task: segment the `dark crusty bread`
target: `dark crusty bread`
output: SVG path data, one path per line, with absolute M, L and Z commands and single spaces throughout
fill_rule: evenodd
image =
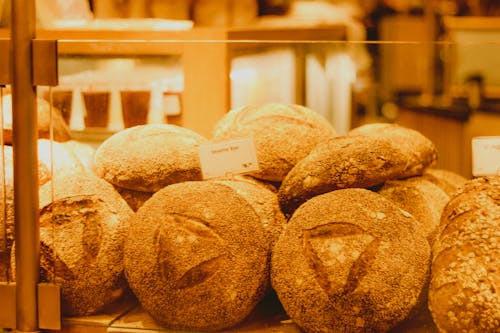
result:
M 460 187 L 464 185 L 467 180 L 466 178 L 458 174 L 448 170 L 444 169 L 428 168 L 423 172 L 423 177 L 432 182 L 438 186 L 450 196 L 452 196 Z
M 380 136 L 353 132 L 351 135 L 337 137 L 316 146 L 307 157 L 302 160 L 291 170 L 282 183 L 279 190 L 279 201 L 284 212 L 290 213 L 305 201 L 317 195 L 342 188 L 366 188 L 381 184 L 388 180 L 405 178 L 422 174 L 423 170 L 434 162 L 437 158 L 435 146 L 426 138 L 416 131 L 397 126 L 381 126 L 384 130 Z
M 221 329 L 232 326 L 244 319 L 261 299 L 268 284 L 268 247 L 266 235 L 261 220 L 249 203 L 229 187 L 215 182 L 198 181 L 173 184 L 155 193 L 134 215 L 125 245 L 125 271 L 129 285 L 143 307 L 155 320 L 169 328 L 201 331 Z
M 377 193 L 362 189 L 344 189 L 317 196 L 297 209 L 277 242 L 273 251 L 271 267 L 271 283 L 287 313 L 295 323 L 308 332 L 385 332 L 404 319 L 416 304 L 428 279 L 430 262 L 430 247 L 413 217 Z
M 38 128 L 38 137 L 48 139 L 50 138 L 50 114 L 51 112 L 49 103 L 45 100 L 39 98 L 37 101 L 37 106 L 38 120 L 37 124 Z M 52 110 L 52 117 L 53 139 L 59 142 L 63 142 L 71 139 L 71 133 L 60 112 L 57 108 L 53 107 Z M 9 95 L 4 98 L 4 113 L 5 111 L 4 120 L 5 118 L 3 133 L 5 144 L 11 145 L 13 141 L 12 125 L 11 96 Z
M 68 316 L 78 316 L 96 313 L 119 297 L 127 288 L 123 272 L 123 243 L 128 224 L 133 212 L 111 185 L 96 176 L 90 174 L 69 174 L 56 178 L 53 185 L 51 181 L 40 188 L 40 276 L 42 281 L 53 281 L 61 286 L 62 294 L 62 313 Z
M 231 180 L 214 180 L 215 182 L 229 187 L 244 198 L 249 203 L 260 218 L 262 224 L 267 234 L 270 251 L 277 240 L 282 231 L 282 230 L 286 223 L 285 217 L 281 211 L 276 193 L 274 193 L 263 185 L 244 177 L 236 177 Z
M 132 209 L 135 213 L 138 209 L 155 193 L 138 191 L 122 188 L 118 186 L 114 185 L 114 187 L 122 197 Z
M 500 328 L 500 195 L 500 176 L 480 178 L 467 182 L 461 190 L 454 195 L 444 210 L 442 217 L 442 229 L 433 247 L 432 276 L 429 289 L 429 306 L 435 322 L 441 332 L 499 332 Z
M 318 144 L 335 136 L 334 130 L 330 123 L 318 113 L 305 107 L 291 104 L 270 103 L 259 105 L 248 105 L 233 110 L 226 114 L 215 126 L 213 140 L 217 142 L 239 138 L 253 137 L 255 141 L 257 158 L 259 163 L 260 171 L 250 174 L 258 178 L 273 181 L 281 181 L 295 164 L 303 158 Z
M 397 206 L 413 215 L 419 223 L 420 227 L 425 234 L 430 244 L 433 244 L 440 222 L 442 212 L 445 206 L 449 202 L 449 197 L 441 188 L 427 180 L 421 176 L 408 178 L 403 180 L 397 180 L 387 181 L 377 192 L 385 197 L 397 205 Z
M 198 155 L 198 145 L 208 142 L 202 136 L 190 130 L 173 125 L 161 124 L 149 124 L 128 128 L 115 134 L 102 143 L 96 151 L 95 160 L 96 173 L 101 177 L 112 184 L 127 189 L 146 192 L 155 192 L 167 185 L 188 180 L 201 180 L 202 177 Z

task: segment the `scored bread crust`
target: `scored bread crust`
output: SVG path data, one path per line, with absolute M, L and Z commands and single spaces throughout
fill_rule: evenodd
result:
M 248 105 L 233 110 L 226 114 L 216 125 L 214 129 L 213 140 L 217 142 L 224 140 L 253 137 L 256 148 L 256 152 L 260 170 L 250 174 L 254 177 L 271 181 L 281 181 L 295 164 L 303 158 L 319 143 L 327 140 L 335 136 L 335 132 L 331 124 L 318 113 L 305 107 L 291 104 L 269 103 L 267 104 Z
M 38 137 L 48 139 L 50 138 L 51 117 L 50 112 L 52 109 L 52 125 L 53 139 L 58 142 L 63 142 L 71 140 L 71 133 L 68 126 L 64 120 L 60 111 L 54 107 L 50 108 L 50 103 L 43 99 L 37 98 L 37 113 L 38 117 L 37 119 Z M 11 95 L 8 95 L 6 100 L 9 106 L 3 108 L 8 113 L 4 117 L 8 120 L 4 123 L 3 134 L 5 144 L 11 145 L 13 141 L 12 120 Z
M 99 312 L 107 305 L 118 299 L 127 288 L 123 273 L 123 243 L 128 224 L 133 212 L 110 184 L 89 173 L 65 175 L 56 178 L 53 184 L 49 182 L 40 188 L 40 273 L 42 281 L 53 281 L 61 286 L 62 294 L 62 312 L 68 316 L 81 316 Z
M 200 181 L 173 184 L 155 193 L 137 212 L 132 221 L 125 245 L 125 269 L 127 281 L 143 307 L 155 320 L 169 328 L 201 331 L 223 329 L 237 324 L 247 316 L 261 299 L 268 284 L 268 247 L 266 234 L 259 217 L 247 201 L 227 186 L 211 182 Z
M 479 178 L 468 182 L 456 193 L 444 210 L 442 217 L 441 231 L 433 247 L 434 256 L 432 266 L 432 276 L 429 289 L 429 305 L 434 321 L 441 332 L 497 332 L 500 327 L 500 216 L 500 176 Z
M 419 223 L 420 227 L 425 234 L 431 246 L 433 244 L 440 222 L 442 212 L 450 197 L 439 187 L 433 183 L 420 176 L 399 180 L 387 181 L 377 192 L 397 205 L 397 206 L 413 215 Z
M 364 189 L 346 189 L 332 192 L 315 197 L 297 209 L 276 244 L 272 254 L 271 271 L 271 283 L 286 311 L 293 321 L 307 332 L 385 332 L 406 317 L 417 303 L 428 279 L 430 259 L 430 248 L 423 233 L 419 229 L 414 218 L 378 194 Z
M 290 213 L 307 200 L 317 195 L 339 189 L 357 187 L 366 188 L 381 184 L 388 180 L 405 178 L 421 174 L 425 168 L 432 164 L 436 158 L 435 147 L 431 144 L 420 145 L 413 140 L 414 148 L 404 147 L 389 137 L 381 137 L 360 135 L 339 136 L 316 146 L 307 157 L 300 161 L 289 173 L 280 186 L 278 196 L 283 212 Z
M 179 182 L 193 180 L 201 180 L 202 178 L 198 154 L 198 147 L 207 141 L 204 137 L 190 130 L 173 125 L 161 124 L 149 124 L 128 128 L 115 134 L 102 143 L 97 150 L 95 156 L 95 167 L 97 175 L 114 185 L 128 189 L 145 192 L 155 192 L 167 185 Z

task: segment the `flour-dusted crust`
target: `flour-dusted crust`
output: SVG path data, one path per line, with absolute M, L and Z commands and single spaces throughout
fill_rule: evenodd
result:
M 344 189 L 318 196 L 310 200 L 296 210 L 274 248 L 271 265 L 271 281 L 286 311 L 295 322 L 308 333 L 323 332 L 385 332 L 404 319 L 418 302 L 428 278 L 430 261 L 430 247 L 413 217 L 380 195 L 365 189 Z
M 200 135 L 190 130 L 173 125 L 161 124 L 150 124 L 132 127 L 116 133 L 100 145 L 95 154 L 95 163 L 96 173 L 101 177 L 112 184 L 127 189 L 146 192 L 156 192 L 167 185 L 179 182 L 193 180 L 201 180 L 202 177 L 198 155 L 198 147 L 202 144 L 207 143 L 206 139 Z
M 413 215 L 419 223 L 420 227 L 425 234 L 430 244 L 433 244 L 438 228 L 443 210 L 450 198 L 442 189 L 422 176 L 418 176 L 400 180 L 387 181 L 377 192 L 397 205 L 397 206 Z
M 500 326 L 500 176 L 480 178 L 467 182 L 461 190 L 457 192 L 445 208 L 442 217 L 442 229 L 433 247 L 432 277 L 429 289 L 429 306 L 435 322 L 441 332 L 499 332 Z
M 286 223 L 286 219 L 280 208 L 276 193 L 273 192 L 257 181 L 254 181 L 245 177 L 238 177 L 231 180 L 216 180 L 217 183 L 227 186 L 240 195 L 250 204 L 259 217 L 267 235 L 269 247 L 271 249 L 281 233 Z
M 318 145 L 290 171 L 280 186 L 279 193 L 280 204 L 284 212 L 291 213 L 299 206 L 307 200 L 317 195 L 344 188 L 366 188 L 381 184 L 388 180 L 405 178 L 422 174 L 424 170 L 436 160 L 437 154 L 434 145 L 426 138 L 416 131 L 394 125 L 383 124 L 380 131 L 380 135 L 366 134 L 361 130 L 345 136 L 336 137 Z
M 260 171 L 251 174 L 257 178 L 272 181 L 281 181 L 297 162 L 303 158 L 319 143 L 327 140 L 335 136 L 334 130 L 330 123 L 315 111 L 299 105 L 275 103 L 269 103 L 260 105 L 248 105 L 233 110 L 226 114 L 215 126 L 213 137 L 215 142 L 240 138 L 253 137 L 255 141 L 257 158 L 259 162 Z
M 261 299 L 268 284 L 268 241 L 261 220 L 250 204 L 230 187 L 213 182 L 199 181 L 173 184 L 155 193 L 137 212 L 132 221 L 125 247 L 125 269 L 128 282 L 143 307 L 155 320 L 169 328 L 199 331 L 217 330 L 232 326 L 243 320 Z
M 99 312 L 107 305 L 118 299 L 127 288 L 123 273 L 123 243 L 128 224 L 133 212 L 110 184 L 92 174 L 70 174 L 56 179 L 53 185 L 49 182 L 40 188 L 40 276 L 42 281 L 53 281 L 61 286 L 62 294 L 62 312 L 68 316 L 81 316 Z

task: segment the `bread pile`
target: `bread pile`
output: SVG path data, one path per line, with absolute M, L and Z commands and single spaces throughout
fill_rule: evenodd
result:
M 60 142 L 71 140 L 71 134 L 68 126 L 64 120 L 60 111 L 54 107 L 50 107 L 50 103 L 43 99 L 38 98 L 37 101 L 38 137 L 48 139 L 50 138 L 50 129 L 52 124 L 53 134 L 53 140 Z M 12 132 L 12 99 L 10 94 L 3 97 L 4 119 L 3 135 L 5 144 L 11 145 L 13 141 Z
M 412 325 L 435 322 L 442 332 L 478 331 L 498 332 L 498 269 L 498 178 L 477 180 L 464 186 L 466 179 L 446 170 L 433 169 L 438 154 L 432 142 L 416 131 L 393 124 L 372 124 L 355 129 L 344 136 L 336 136 L 330 124 L 315 112 L 301 106 L 273 103 L 244 107 L 231 111 L 215 126 L 212 142 L 253 137 L 261 170 L 250 175 L 225 179 L 203 180 L 198 155 L 199 145 L 211 142 L 190 130 L 171 125 L 142 125 L 126 129 L 112 136 L 97 149 L 92 170 L 100 179 L 90 179 L 84 168 L 55 179 L 57 195 L 41 203 L 42 276 L 61 283 L 65 292 L 65 314 L 96 313 L 125 291 L 123 276 L 144 309 L 159 323 L 170 329 L 201 331 L 223 330 L 235 326 L 248 316 L 270 288 L 274 289 L 289 318 L 306 332 L 410 332 Z M 45 230 L 56 229 L 56 240 Z M 45 185 L 41 197 L 47 199 Z M 124 206 L 124 198 L 132 209 Z

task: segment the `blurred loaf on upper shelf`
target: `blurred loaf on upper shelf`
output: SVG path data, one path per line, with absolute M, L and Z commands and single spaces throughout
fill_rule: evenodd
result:
M 62 142 L 67 141 L 71 139 L 71 134 L 69 128 L 65 122 L 59 110 L 54 107 L 51 108 L 50 103 L 43 99 L 39 98 L 37 100 L 38 124 L 38 137 L 49 139 L 50 137 L 50 123 L 52 120 L 53 138 L 55 141 Z M 3 135 L 5 144 L 12 145 L 13 139 L 13 135 L 12 130 L 13 126 L 12 109 L 12 102 L 11 95 L 6 95 L 3 99 L 4 122 Z

